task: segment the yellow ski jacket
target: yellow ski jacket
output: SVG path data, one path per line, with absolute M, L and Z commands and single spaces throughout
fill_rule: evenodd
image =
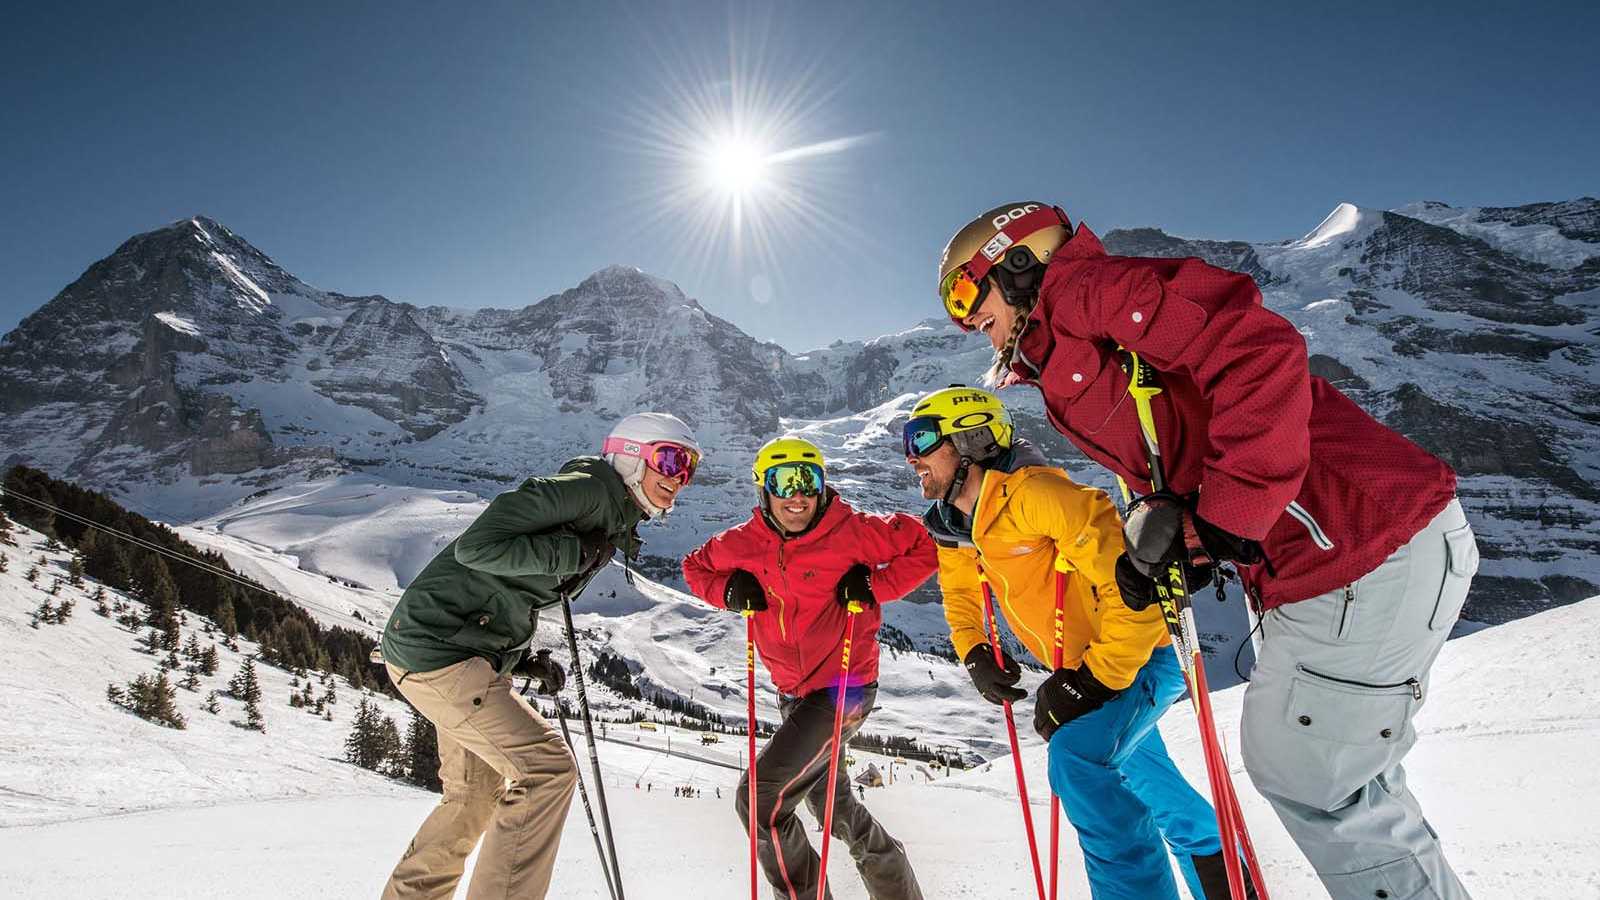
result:
M 1057 557 L 1067 577 L 1062 625 L 1063 667 L 1072 668 L 1084 663 L 1099 682 L 1113 689 L 1127 688 L 1155 649 L 1171 644 L 1158 606 L 1137 613 L 1124 605 L 1115 581 L 1114 565 L 1123 548 L 1121 521 L 1105 492 L 1073 483 L 1064 471 L 1056 467 L 1025 465 L 1010 472 L 985 468 L 969 537 L 947 527 L 951 513 L 961 514 L 941 501 L 923 519 L 939 545 L 939 585 L 955 651 L 963 660 L 972 647 L 989 642 L 984 626 L 980 569 L 988 578 L 999 610 L 1023 645 L 1047 668 L 1052 665 Z

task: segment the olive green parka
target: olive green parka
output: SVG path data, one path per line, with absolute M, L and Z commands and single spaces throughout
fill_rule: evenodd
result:
M 646 516 L 614 469 L 600 457 L 580 457 L 567 462 L 556 476 L 528 478 L 519 488 L 498 495 L 481 515 L 424 568 L 406 589 L 385 627 L 381 647 L 386 662 L 410 671 L 432 671 L 478 655 L 502 674 L 510 672 L 520 661 L 533 636 L 539 609 L 576 597 L 621 546 L 629 558 L 637 557 L 639 542 L 635 528 Z M 604 533 L 610 543 L 587 568 L 583 567 L 581 534 Z

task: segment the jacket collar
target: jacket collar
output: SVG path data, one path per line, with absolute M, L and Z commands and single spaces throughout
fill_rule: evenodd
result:
M 1022 337 L 1017 341 L 1009 365 L 1014 374 L 1028 381 L 1038 381 L 1055 347 L 1056 339 L 1050 320 L 1053 306 L 1045 300 L 1071 267 L 1056 263 L 1107 256 L 1104 245 L 1092 230 L 1080 223 L 1072 238 L 1055 252 L 1040 288 L 1039 298 L 1029 315 Z M 1069 402 L 1087 389 L 1093 379 L 1085 377 L 1053 386 L 1054 390 Z
M 1008 493 L 1007 483 L 1016 484 L 1028 477 L 1027 468 L 1047 466 L 1048 462 L 1040 451 L 1028 441 L 1018 438 L 1011 449 L 982 470 L 982 482 L 979 499 L 974 509 L 974 517 L 970 520 L 953 505 L 942 500 L 931 505 L 923 517 L 924 524 L 933 538 L 942 542 L 968 546 L 973 545 L 973 536 L 987 529 L 1005 503 L 985 502 L 986 498 L 997 492 L 1003 497 Z
M 626 485 L 611 464 L 601 457 L 593 456 L 580 456 L 568 461 L 559 470 L 561 474 L 576 473 L 587 475 L 604 485 L 612 506 L 612 522 L 616 530 L 612 532 L 611 537 L 624 536 L 626 543 L 620 546 L 627 558 L 637 558 L 641 544 L 636 528 L 646 517 L 644 512 L 634 500 Z

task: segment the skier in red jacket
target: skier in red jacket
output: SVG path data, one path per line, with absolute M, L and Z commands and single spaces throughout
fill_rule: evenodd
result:
M 1132 353 L 1156 371 L 1162 392 L 1151 400 L 1159 462 L 1168 488 L 1142 519 L 1163 508 L 1169 529 L 1129 529 L 1129 549 L 1117 565 L 1118 586 L 1129 606 L 1152 602 L 1153 576 L 1175 561 L 1183 563 L 1191 585 L 1205 585 L 1221 562 L 1233 563 L 1261 620 L 1261 647 L 1244 702 L 1242 744 L 1245 767 L 1336 900 L 1423 896 L 1454 900 L 1467 896 L 1405 782 L 1401 761 L 1416 739 L 1412 721 L 1426 694 L 1428 671 L 1458 617 L 1478 562 L 1476 543 L 1455 493 L 1456 476 L 1443 462 L 1380 423 L 1308 369 L 1305 341 L 1290 322 L 1266 309 L 1251 278 L 1195 260 L 1110 257 L 1094 233 L 1047 203 L 1017 203 L 990 210 L 961 229 L 944 249 L 938 289 L 947 314 L 963 329 L 984 332 L 997 350 L 993 379 L 1037 385 L 1054 427 L 1138 494 L 1152 494 L 1152 451 L 1130 391 Z
M 875 700 L 879 654 L 876 636 L 883 617 L 877 603 L 899 599 L 937 571 L 937 549 L 918 519 L 904 514 L 881 516 L 856 512 L 825 481 L 825 463 L 818 447 L 799 438 L 780 438 L 760 448 L 753 468 L 759 501 L 751 519 L 716 536 L 684 559 L 683 572 L 692 591 L 711 605 L 739 612 L 752 611 L 756 646 L 778 690 L 783 722 L 757 758 L 758 855 L 779 900 L 808 900 L 818 895 L 819 859 L 794 811 L 803 798 L 820 822 L 827 794 L 838 676 L 846 629 L 846 604 L 860 603 L 847 681 L 843 742 L 859 731 Z M 885 900 L 920 900 L 922 894 L 902 844 L 889 835 L 850 791 L 842 755 L 836 778 L 834 835 L 845 841 L 871 896 Z M 737 791 L 736 810 L 748 830 L 748 780 Z

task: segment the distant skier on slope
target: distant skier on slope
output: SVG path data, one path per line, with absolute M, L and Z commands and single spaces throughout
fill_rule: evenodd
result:
M 1153 492 L 1152 437 L 1168 490 L 1147 503 L 1116 576 L 1129 605 L 1151 603 L 1155 575 L 1175 562 L 1185 564 L 1191 586 L 1204 586 L 1222 561 L 1235 564 L 1261 621 L 1261 648 L 1244 701 L 1242 743 L 1245 767 L 1336 900 L 1426 895 L 1451 900 L 1468 897 L 1406 783 L 1401 762 L 1417 738 L 1411 721 L 1424 700 L 1429 670 L 1463 605 L 1480 557 L 1449 466 L 1381 424 L 1308 369 L 1306 342 L 1290 322 L 1266 309 L 1252 279 L 1196 260 L 1109 257 L 1093 232 L 1045 203 L 1019 203 L 990 210 L 959 230 L 944 249 L 938 290 L 946 312 L 961 328 L 986 333 L 997 352 L 991 377 L 1038 386 L 1054 427 L 1139 493 Z M 1131 352 L 1154 370 L 1162 392 L 1151 400 L 1154 435 L 1146 434 L 1129 391 Z
M 758 852 L 764 871 L 778 898 L 816 898 L 820 862 L 795 811 L 802 798 L 821 822 L 829 784 L 828 767 L 848 601 L 861 602 L 850 661 L 842 742 L 860 730 L 876 696 L 879 657 L 876 635 L 883 616 L 877 604 L 900 598 L 927 579 L 936 569 L 935 547 L 915 518 L 901 514 L 882 516 L 857 512 L 827 483 L 823 455 L 815 445 L 797 438 L 779 438 L 760 448 L 753 467 L 758 504 L 750 520 L 714 537 L 683 560 L 684 575 L 692 591 L 712 605 L 735 611 L 754 611 L 755 642 L 779 692 L 782 723 L 757 758 Z M 847 843 L 870 895 L 881 900 L 919 900 L 923 896 L 904 849 L 850 792 L 843 755 L 833 778 L 837 781 L 834 834 Z M 748 771 L 737 793 L 736 811 L 748 830 Z
M 1049 780 L 1078 834 L 1092 891 L 1097 900 L 1178 900 L 1167 852 L 1171 848 L 1193 896 L 1221 900 L 1229 898 L 1214 810 L 1177 771 L 1156 728 L 1157 720 L 1184 694 L 1185 684 L 1158 609 L 1130 610 L 1120 598 L 1113 571 L 1123 546 L 1117 511 L 1103 492 L 1073 483 L 1062 469 L 1049 467 L 1036 449 L 1015 437 L 1010 415 L 993 393 L 969 387 L 951 387 L 926 396 L 915 405 L 904 429 L 904 453 L 932 504 L 923 521 L 939 546 L 939 581 L 953 645 L 979 692 L 993 704 L 1023 699 L 1020 665 L 1002 650 L 999 665 L 985 628 L 980 570 L 988 577 L 997 609 L 1022 645 L 1047 667 L 1053 663 L 1057 558 L 1068 564 L 1062 623 L 1062 665 L 1038 688 L 1033 727 L 1049 744 Z
M 540 678 L 546 693 L 555 693 L 566 680 L 562 668 L 543 653 L 518 669 L 532 638 L 539 610 L 577 596 L 621 547 L 631 558 L 638 550 L 637 524 L 668 511 L 699 465 L 701 451 L 691 431 L 680 419 L 664 413 L 641 413 L 624 418 L 605 440 L 601 457 L 580 457 L 566 463 L 556 476 L 530 478 L 517 489 L 499 495 L 461 535 L 438 554 L 407 588 L 384 630 L 382 649 L 391 679 L 402 694 L 437 727 L 443 796 L 394 870 L 382 897 L 403 900 L 452 897 L 468 856 L 482 835 L 483 844 L 468 891 L 468 898 L 546 897 L 562 829 L 578 774 L 563 737 L 511 686 L 514 669 Z

